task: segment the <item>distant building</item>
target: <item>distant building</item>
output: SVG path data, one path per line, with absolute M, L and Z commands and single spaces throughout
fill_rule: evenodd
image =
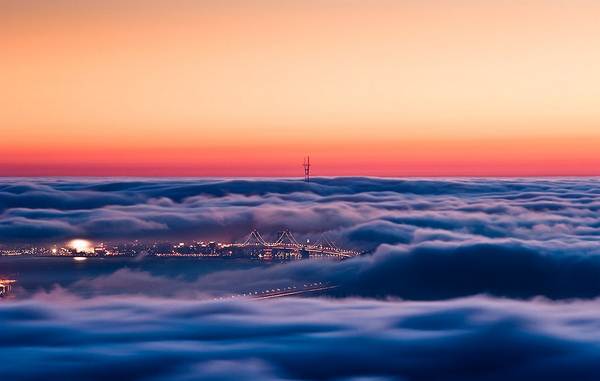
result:
M 4 297 L 9 293 L 11 289 L 11 285 L 15 283 L 15 281 L 13 280 L 6 280 L 0 279 L 0 297 Z

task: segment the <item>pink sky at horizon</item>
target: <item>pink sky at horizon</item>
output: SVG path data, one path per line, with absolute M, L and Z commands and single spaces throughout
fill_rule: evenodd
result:
M 0 4 L 0 50 L 0 176 L 70 175 L 179 176 L 299 176 L 303 156 L 311 154 L 315 175 L 430 176 L 537 176 L 600 175 L 600 49 L 594 48 L 600 40 L 600 3 L 589 0 L 481 2 L 470 0 L 360 2 L 351 0 L 273 2 L 269 0 L 229 1 L 85 1 L 77 3 L 9 0 Z

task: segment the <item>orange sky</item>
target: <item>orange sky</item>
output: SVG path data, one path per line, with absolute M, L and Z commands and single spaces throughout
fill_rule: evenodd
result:
M 238 0 L 210 1 L 125 0 L 81 1 L 8 0 L 0 2 L 0 175 L 122 175 L 293 176 L 301 174 L 302 156 L 311 153 L 315 175 L 433 176 L 462 175 L 600 175 L 600 2 L 588 0 L 477 1 L 473 0 L 403 1 L 316 0 L 312 1 Z

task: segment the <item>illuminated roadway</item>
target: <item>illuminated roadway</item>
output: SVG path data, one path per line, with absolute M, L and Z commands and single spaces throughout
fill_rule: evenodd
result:
M 323 282 L 304 283 L 302 286 L 292 286 L 268 289 L 257 291 L 252 291 L 244 293 L 232 294 L 232 295 L 213 298 L 213 300 L 223 300 L 240 298 L 244 298 L 257 300 L 261 300 L 295 296 L 311 293 L 325 291 L 337 288 L 338 286 Z

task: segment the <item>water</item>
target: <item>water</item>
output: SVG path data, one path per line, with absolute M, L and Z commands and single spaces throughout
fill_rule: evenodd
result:
M 18 282 L 17 287 L 25 292 L 49 291 L 57 286 L 67 288 L 79 280 L 94 278 L 111 274 L 122 269 L 147 272 L 155 276 L 182 279 L 188 281 L 193 281 L 204 275 L 217 271 L 245 269 L 268 266 L 264 263 L 250 260 L 217 258 L 164 258 L 146 257 L 142 259 L 126 257 L 112 257 L 98 258 L 90 257 L 83 261 L 76 261 L 70 257 L 51 257 L 9 256 L 0 257 L 0 278 L 16 279 Z

